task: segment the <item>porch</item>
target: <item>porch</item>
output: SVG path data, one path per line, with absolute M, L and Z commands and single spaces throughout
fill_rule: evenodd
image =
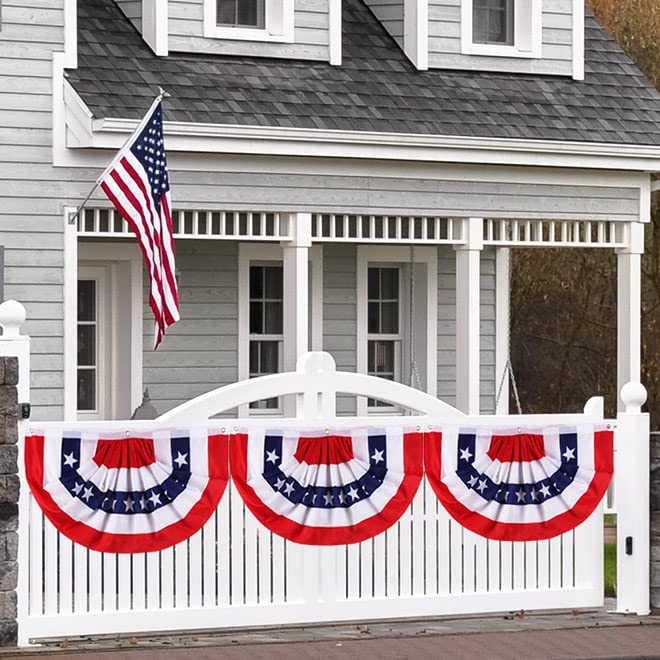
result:
M 643 241 L 643 223 L 613 219 L 490 218 L 261 211 L 175 210 L 173 217 L 182 320 L 171 328 L 161 349 L 154 354 L 141 258 L 128 225 L 111 208 L 88 208 L 75 226 L 66 223 L 67 268 L 64 294 L 80 280 L 77 299 L 65 303 L 65 419 L 126 418 L 138 407 L 146 387 L 159 414 L 210 389 L 246 378 L 294 369 L 297 358 L 307 350 L 326 350 L 333 355 L 340 369 L 376 375 L 414 386 L 470 414 L 508 412 L 508 381 L 505 368 L 509 355 L 509 252 L 517 247 L 599 248 L 616 250 L 618 262 L 618 385 L 639 378 L 639 267 Z M 288 398 L 278 401 L 262 401 L 234 412 L 238 414 L 292 414 Z M 387 413 L 376 401 L 344 399 L 338 402 L 338 414 Z M 89 343 L 81 354 L 76 335 Z

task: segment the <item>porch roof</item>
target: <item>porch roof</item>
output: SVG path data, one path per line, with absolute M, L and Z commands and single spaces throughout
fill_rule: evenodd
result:
M 564 77 L 440 70 L 418 72 L 361 0 L 343 0 L 343 66 L 332 66 L 327 63 L 294 60 L 173 53 L 164 58 L 155 56 L 112 0 L 89 0 L 79 3 L 79 68 L 67 72 L 68 79 L 96 118 L 138 119 L 144 114 L 160 84 L 171 93 L 165 108 L 165 120 L 181 122 L 455 136 L 533 139 L 660 146 L 660 95 L 589 12 L 586 19 L 585 80 L 580 82 Z

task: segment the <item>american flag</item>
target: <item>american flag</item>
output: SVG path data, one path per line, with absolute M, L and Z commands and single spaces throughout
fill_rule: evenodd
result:
M 167 328 L 179 320 L 179 304 L 175 268 L 170 189 L 163 135 L 162 97 L 158 97 L 134 133 L 99 179 L 99 183 L 108 197 L 136 235 L 150 276 L 150 296 L 149 301 L 155 320 L 155 350 L 159 345 Z

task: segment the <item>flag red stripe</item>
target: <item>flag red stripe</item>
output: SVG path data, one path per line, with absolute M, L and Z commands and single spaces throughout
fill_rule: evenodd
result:
M 129 213 L 124 207 L 110 186 L 105 181 L 100 185 L 115 207 L 135 232 L 134 224 Z M 160 318 L 160 310 L 151 292 L 150 295 L 149 304 L 156 319 Z M 145 245 L 138 235 L 138 243 L 143 254 L 146 263 L 150 264 L 150 259 L 147 254 Z
M 152 204 L 149 204 L 149 196 L 138 174 L 126 159 L 122 159 L 122 164 L 133 182 L 142 194 L 145 204 L 141 204 L 130 187 L 129 183 L 122 178 L 118 171 L 113 171 L 111 175 L 128 200 L 135 209 L 143 227 L 145 227 L 152 251 L 152 255 L 149 261 L 151 279 L 158 293 L 157 299 L 159 300 L 160 311 L 159 316 L 161 316 L 165 301 L 164 291 L 162 281 L 162 269 L 159 249 L 160 237 L 155 220 L 157 216 Z M 145 208 L 149 211 L 150 218 L 145 217 Z M 149 236 L 149 228 L 153 229 L 155 235 Z

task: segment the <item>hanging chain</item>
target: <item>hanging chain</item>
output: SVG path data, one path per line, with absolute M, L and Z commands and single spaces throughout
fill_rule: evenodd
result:
M 511 361 L 511 332 L 510 309 L 511 276 L 510 257 L 510 252 L 508 253 L 509 262 L 508 277 L 509 277 L 508 298 L 506 306 L 506 326 L 508 329 L 508 346 L 507 359 L 497 393 L 495 405 L 495 409 L 497 412 L 507 375 L 510 377 L 518 414 L 522 414 L 522 410 L 516 380 Z
M 413 243 L 410 247 L 410 273 L 409 284 L 410 302 L 409 306 L 410 310 L 409 328 L 410 332 L 410 386 L 422 390 L 422 388 L 415 357 L 414 346 L 414 327 L 415 299 L 415 248 Z

